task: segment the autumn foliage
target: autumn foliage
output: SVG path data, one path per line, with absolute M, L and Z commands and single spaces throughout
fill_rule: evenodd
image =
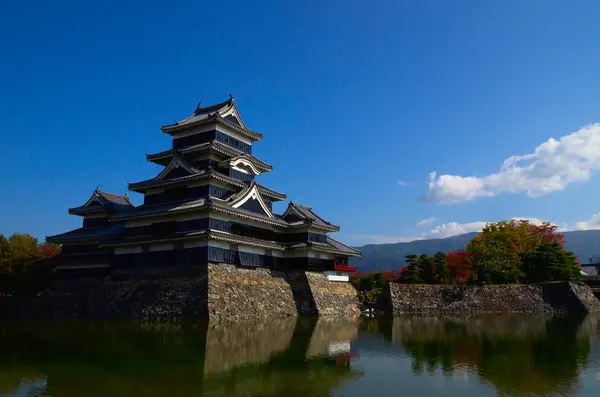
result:
M 451 282 L 457 284 L 465 284 L 468 282 L 469 278 L 475 275 L 473 268 L 473 254 L 463 250 L 457 250 L 457 251 L 446 253 L 446 261 L 448 265 L 448 269 L 451 275 Z
M 47 260 L 60 254 L 60 247 L 47 243 L 39 244 L 37 239 L 28 234 L 15 233 L 7 238 L 0 234 L 0 294 L 9 295 L 34 293 L 44 289 L 48 282 L 52 279 L 53 267 Z
M 487 224 L 479 234 L 471 240 L 465 249 L 446 253 L 439 252 L 433 256 L 408 254 L 405 259 L 407 265 L 399 270 L 378 272 L 369 274 L 357 273 L 354 277 L 354 283 L 360 291 L 375 294 L 382 289 L 382 283 L 391 282 L 434 284 L 494 284 L 539 282 L 576 279 L 580 277 L 579 265 L 574 255 L 564 250 L 564 235 L 558 232 L 557 226 L 549 223 L 535 225 L 525 220 L 513 220 Z

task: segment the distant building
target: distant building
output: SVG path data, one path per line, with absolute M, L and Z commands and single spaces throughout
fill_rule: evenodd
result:
M 348 273 L 357 270 L 348 266 L 348 257 L 361 255 L 359 251 L 331 238 L 327 233 L 339 231 L 339 227 L 321 218 L 309 207 L 291 202 L 281 216 L 272 212 L 272 202 L 286 200 L 286 195 L 260 185 L 256 179 L 262 173 L 272 171 L 272 166 L 252 156 L 252 144 L 262 139 L 262 135 L 247 128 L 239 114 L 234 99 L 205 108 L 198 106 L 192 115 L 181 121 L 162 127 L 163 132 L 173 137 L 171 149 L 146 156 L 148 161 L 163 166 L 163 170 L 152 179 L 129 184 L 129 190 L 144 194 L 144 204 L 134 208 L 127 195 L 119 196 L 96 189 L 88 201 L 78 207 L 69 209 L 69 213 L 83 217 L 82 228 L 46 238 L 49 242 L 62 244 L 63 252 L 58 258 L 57 275 L 63 277 L 103 277 L 116 268 L 161 267 L 173 265 L 202 265 L 210 262 L 280 269 L 302 269 L 323 271 L 331 281 L 348 281 Z
M 600 275 L 600 257 L 594 256 L 589 256 L 588 261 L 588 263 L 581 263 L 581 269 L 583 274 L 585 275 L 592 276 L 596 276 Z

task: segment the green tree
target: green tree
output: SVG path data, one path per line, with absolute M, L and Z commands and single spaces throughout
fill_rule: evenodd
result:
M 361 276 L 359 283 L 359 290 L 362 291 L 367 291 L 372 289 L 373 287 L 373 279 L 370 275 L 366 275 L 362 277 Z
M 434 255 L 433 260 L 434 267 L 435 273 L 434 279 L 437 284 L 448 284 L 450 279 L 450 273 L 448 265 L 446 258 L 446 254 L 442 253 L 443 252 L 439 252 Z
M 52 279 L 53 275 L 53 266 L 51 262 L 42 260 L 58 255 L 61 248 L 50 244 L 38 244 L 37 239 L 28 234 L 15 233 L 7 238 L 0 235 L 0 291 L 12 295 L 37 293 L 45 288 Z
M 518 283 L 520 279 L 524 274 L 520 268 L 520 261 L 518 256 L 515 257 L 511 252 L 507 252 L 497 244 L 491 244 L 479 258 L 477 263 L 478 279 L 479 284 L 499 284 Z
M 423 283 L 428 284 L 434 284 L 434 268 L 432 259 L 427 255 L 423 254 L 418 258 L 419 270 L 419 275 Z
M 543 244 L 537 247 L 535 251 L 524 256 L 523 264 L 523 268 L 527 282 L 534 282 L 558 281 L 581 278 L 581 273 L 575 257 L 572 252 L 568 252 L 556 242 L 552 244 Z
M 407 265 L 406 277 L 402 280 L 408 283 L 422 283 L 420 276 L 419 266 L 419 262 L 418 257 L 414 254 L 410 254 L 405 256 Z

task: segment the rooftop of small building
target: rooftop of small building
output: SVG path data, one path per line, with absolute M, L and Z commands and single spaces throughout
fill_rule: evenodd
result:
M 309 222 L 316 226 L 325 228 L 330 229 L 333 231 L 339 231 L 339 226 L 325 220 L 315 213 L 312 208 L 307 206 L 292 202 L 290 202 L 287 209 L 281 217 L 285 217 L 290 214 L 293 214 L 298 217 L 298 218 Z
M 100 186 L 98 186 L 85 204 L 77 207 L 69 208 L 69 213 L 77 215 L 89 212 L 102 211 L 115 211 L 117 212 L 129 210 L 135 207 L 133 203 L 132 204 L 126 192 L 124 195 L 119 195 L 106 192 L 100 190 Z

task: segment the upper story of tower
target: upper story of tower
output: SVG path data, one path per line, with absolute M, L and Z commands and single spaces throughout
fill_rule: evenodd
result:
M 249 129 L 242 120 L 232 95 L 227 101 L 203 108 L 199 103 L 193 114 L 186 118 L 173 124 L 162 126 L 162 131 L 173 136 L 172 148 L 182 150 L 197 145 L 215 141 L 223 144 L 244 154 L 252 155 L 252 143 L 262 139 L 262 135 Z

